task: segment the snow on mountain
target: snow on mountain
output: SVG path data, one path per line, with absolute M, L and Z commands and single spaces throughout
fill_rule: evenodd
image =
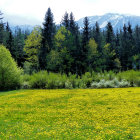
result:
M 92 16 L 88 17 L 89 19 L 89 26 L 92 27 L 95 25 L 96 21 L 98 22 L 101 29 L 105 29 L 108 22 L 112 22 L 111 23 L 115 31 L 116 30 L 122 28 L 123 28 L 124 23 L 125 24 L 127 25 L 129 21 L 131 24 L 133 29 L 136 25 L 140 25 L 140 16 L 127 15 L 123 14 L 111 13 L 107 13 L 107 14 L 100 16 Z M 84 18 L 82 18 L 77 21 L 77 22 L 81 30 L 83 27 L 83 22 Z
M 140 25 L 140 16 L 129 15 L 114 13 L 108 13 L 101 16 L 89 16 L 89 26 L 92 27 L 95 25 L 96 21 L 98 22 L 101 29 L 105 29 L 108 22 L 112 22 L 111 23 L 115 31 L 116 30 L 122 28 L 125 23 L 127 25 L 129 21 L 131 24 L 133 29 L 136 25 Z M 42 22 L 34 18 L 25 17 L 13 15 L 4 15 L 4 21 L 6 22 L 8 21 L 10 26 L 13 31 L 17 28 L 17 26 L 21 28 L 24 31 L 28 29 L 30 31 L 32 31 L 35 25 L 42 25 Z M 77 21 L 79 28 L 81 31 L 83 28 L 83 22 L 84 18 L 82 18 Z

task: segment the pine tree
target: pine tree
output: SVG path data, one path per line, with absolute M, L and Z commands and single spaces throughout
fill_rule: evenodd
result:
M 69 30 L 70 22 L 69 18 L 69 14 L 66 12 L 65 11 L 64 17 L 62 19 L 61 24 L 68 30 Z
M 89 23 L 89 19 L 86 17 L 85 16 L 83 23 L 84 21 L 84 24 L 82 36 L 82 44 L 81 53 L 81 57 L 80 55 L 81 59 L 80 57 L 82 63 L 80 64 L 82 64 L 81 67 L 81 72 L 84 73 L 86 72 L 87 66 L 86 67 L 87 63 L 87 59 L 88 51 L 88 47 L 87 47 L 90 37 L 90 32 Z
M 115 50 L 117 58 L 120 58 L 120 35 L 118 31 L 118 29 L 116 33 L 115 44 L 116 47 Z
M 101 54 L 102 52 L 102 38 L 100 28 L 98 22 L 96 22 L 95 26 L 95 30 L 94 37 L 95 41 L 98 45 L 98 50 Z
M 125 24 L 124 23 L 123 30 L 121 40 L 121 46 L 120 50 L 121 54 L 120 61 L 121 59 L 122 70 L 127 70 L 128 56 L 129 58 L 128 52 L 129 54 L 128 50 L 129 52 L 128 48 L 127 44 L 128 46 L 128 37 L 127 28 Z
M 4 38 L 4 28 L 3 17 L 2 16 L 3 14 L 0 10 L 0 44 L 3 44 Z
M 41 70 L 42 69 L 46 69 L 47 64 L 46 59 L 47 54 L 53 49 L 54 49 L 54 42 L 53 38 L 54 40 L 55 28 L 53 14 L 54 13 L 52 13 L 50 8 L 49 7 L 45 15 L 45 20 L 43 24 L 42 37 L 43 37 L 42 40 L 42 45 L 40 49 L 39 60 Z
M 109 43 L 111 48 L 111 50 L 115 49 L 115 40 L 113 28 L 110 22 L 109 21 L 106 27 L 106 43 Z
M 134 54 L 140 54 L 140 27 L 138 25 L 135 27 L 134 36 L 135 44 L 135 48 L 134 51 L 135 49 Z
M 72 12 L 70 14 L 69 27 L 69 29 L 72 34 L 75 34 L 76 30 L 76 25 L 74 16 Z
M 23 34 L 21 28 L 17 27 L 16 32 L 15 30 L 14 41 L 14 47 L 12 49 L 12 54 L 15 60 L 17 61 L 18 65 L 19 66 L 23 67 L 23 64 L 25 60 L 25 52 L 23 51 L 24 45 L 24 41 L 25 37 L 24 36 L 24 32 Z
M 6 28 L 6 38 L 5 36 L 6 41 L 5 45 L 7 49 L 9 49 L 10 52 L 13 57 L 13 52 L 12 48 L 15 47 L 13 45 L 14 41 L 13 43 L 13 37 L 12 32 L 9 26 L 9 24 L 7 21 Z
M 115 62 L 114 64 L 115 58 L 116 60 L 115 46 L 115 37 L 114 33 L 113 28 L 110 22 L 109 21 L 106 27 L 106 43 L 109 44 L 109 48 L 107 50 L 110 52 L 115 54 L 115 55 L 113 55 L 109 58 L 111 59 L 113 60 L 109 60 L 107 66 L 107 70 L 113 70 L 115 67 Z
M 128 69 L 132 69 L 132 57 L 135 51 L 134 48 L 134 44 L 133 31 L 130 23 L 128 23 L 128 29 L 127 27 L 128 33 L 128 51 L 129 49 L 128 56 L 129 56 L 128 61 Z

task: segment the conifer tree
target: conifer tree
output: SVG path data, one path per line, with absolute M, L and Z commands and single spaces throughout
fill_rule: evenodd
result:
M 82 63 L 81 70 L 82 73 L 85 73 L 86 71 L 87 66 L 86 65 L 87 62 L 88 48 L 87 46 L 90 38 L 90 34 L 89 21 L 88 17 L 85 17 L 83 23 L 84 21 L 84 24 L 82 36 L 82 44 L 81 53 L 81 57 L 80 55 L 81 59 L 80 57 Z
M 100 28 L 98 22 L 96 22 L 95 26 L 95 30 L 94 37 L 95 41 L 98 45 L 98 50 L 101 54 L 102 52 L 102 38 Z
M 2 16 L 3 14 L 0 10 L 0 44 L 3 44 L 4 36 L 4 28 L 3 17 Z
M 69 14 L 66 12 L 65 11 L 64 17 L 62 19 L 61 24 L 68 30 L 70 25 Z
M 7 21 L 6 28 L 6 36 L 5 37 L 6 41 L 5 45 L 7 49 L 9 49 L 10 52 L 13 57 L 13 52 L 12 47 L 14 47 L 13 44 L 14 46 L 13 42 L 14 44 L 13 39 L 13 37 L 12 32 L 9 26 L 9 24 Z
M 134 32 L 134 36 L 135 44 L 134 54 L 140 54 L 140 27 L 137 25 L 135 28 Z
M 115 48 L 115 40 L 113 28 L 111 24 L 111 22 L 108 22 L 107 26 L 106 27 L 106 43 L 109 43 L 110 45 L 111 50 L 114 50 Z
M 47 54 L 53 49 L 54 49 L 54 42 L 53 38 L 54 40 L 55 28 L 53 14 L 54 13 L 52 13 L 50 8 L 49 7 L 45 15 L 45 20 L 43 24 L 42 35 L 43 39 L 42 37 L 42 45 L 40 49 L 39 60 L 41 70 L 42 69 L 46 69 L 47 64 L 46 59 Z

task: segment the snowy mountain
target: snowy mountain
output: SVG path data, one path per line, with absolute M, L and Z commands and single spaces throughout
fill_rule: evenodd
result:
M 112 25 L 114 30 L 122 28 L 124 24 L 128 25 L 128 22 L 130 22 L 132 26 L 133 29 L 137 24 L 140 25 L 140 16 L 129 15 L 114 13 L 107 13 L 107 14 L 100 16 L 89 16 L 89 21 L 90 27 L 93 27 L 95 25 L 96 21 L 99 23 L 101 29 L 105 29 L 106 26 L 108 22 L 111 22 Z M 13 15 L 4 15 L 4 21 L 6 22 L 8 21 L 10 26 L 13 32 L 17 27 L 17 26 L 21 28 L 24 31 L 28 29 L 30 31 L 32 31 L 35 25 L 42 25 L 42 22 L 34 18 L 25 17 Z M 82 18 L 77 21 L 77 22 L 80 28 L 81 31 L 83 27 L 83 22 L 84 18 Z
M 98 22 L 101 29 L 105 29 L 106 26 L 108 22 L 111 22 L 112 26 L 113 26 L 114 30 L 122 28 L 125 23 L 127 25 L 129 21 L 131 24 L 133 29 L 136 25 L 140 25 L 140 16 L 127 15 L 123 14 L 109 13 L 106 14 L 101 16 L 92 16 L 88 17 L 89 19 L 89 26 L 92 27 L 95 25 L 96 21 Z M 82 18 L 76 22 L 78 23 L 78 24 L 81 30 L 83 27 L 83 22 L 84 18 Z

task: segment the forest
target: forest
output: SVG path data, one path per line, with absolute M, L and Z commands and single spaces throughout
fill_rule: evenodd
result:
M 70 14 L 66 12 L 62 18 L 60 25 L 55 24 L 53 14 L 50 8 L 48 8 L 42 26 L 35 26 L 32 32 L 28 30 L 22 31 L 18 26 L 14 32 L 11 30 L 8 22 L 6 23 L 3 22 L 3 14 L 4 13 L 0 12 L 0 51 L 1 62 L 4 66 L 0 66 L 1 78 L 0 82 L 2 83 L 3 87 L 0 87 L 1 89 L 5 89 L 4 84 L 5 83 L 3 73 L 9 68 L 11 70 L 10 66 L 12 67 L 11 63 L 15 65 L 18 68 L 14 71 L 20 71 L 21 74 L 24 80 L 24 85 L 27 82 L 30 76 L 37 75 L 45 74 L 47 76 L 51 74 L 57 77 L 68 77 L 66 79 L 73 75 L 74 79 L 82 79 L 86 75 L 91 80 L 87 80 L 86 87 L 91 84 L 92 80 L 98 82 L 106 78 L 99 78 L 102 75 L 107 75 L 107 73 L 112 73 L 108 77 L 114 75 L 113 78 L 107 78 L 108 80 L 113 80 L 117 74 L 125 71 L 132 70 L 137 73 L 140 68 L 140 27 L 137 25 L 133 30 L 129 22 L 126 26 L 124 23 L 123 29 L 119 29 L 116 31 L 113 30 L 113 27 L 109 21 L 105 30 L 100 29 L 99 24 L 96 22 L 95 26 L 90 27 L 88 17 L 84 17 L 84 26 L 82 30 L 80 30 L 72 12 Z M 45 88 L 47 84 L 43 84 L 40 86 L 30 86 L 33 88 Z M 134 85 L 134 79 L 130 78 L 125 78 L 125 80 L 131 79 L 130 82 L 131 86 Z M 95 78 L 96 74 L 101 72 L 101 75 Z M 9 59 L 13 59 L 6 65 L 6 64 Z M 62 86 L 59 87 L 65 88 L 66 83 Z M 11 88 L 15 85 L 11 85 L 10 89 Z M 16 75 L 17 78 L 21 76 Z M 123 79 L 121 76 L 121 80 Z

